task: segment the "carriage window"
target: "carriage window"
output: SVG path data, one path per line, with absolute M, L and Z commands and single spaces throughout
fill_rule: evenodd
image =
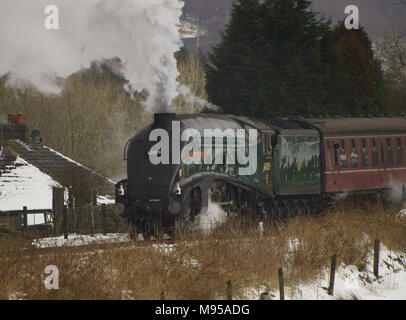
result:
M 362 163 L 362 167 L 366 168 L 369 167 L 369 159 L 367 146 L 366 141 L 366 139 L 362 139 L 362 148 L 361 152 L 362 160 L 361 158 Z
M 375 138 L 373 138 L 372 141 L 371 156 L 372 154 L 372 166 L 374 167 L 378 167 L 379 164 L 378 153 L 377 143 Z
M 271 138 L 270 134 L 264 134 L 264 150 L 266 155 L 270 155 L 272 150 L 271 139 Z
M 348 168 L 348 164 L 346 150 L 345 141 L 343 140 L 341 140 L 340 145 L 340 152 L 341 168 Z
M 357 143 L 355 139 L 352 139 L 351 142 L 351 167 L 354 168 L 358 168 L 359 162 L 358 156 Z
M 396 139 L 396 161 L 398 166 L 400 166 L 404 164 L 403 155 L 402 139 L 399 137 L 397 138 Z
M 334 152 L 332 148 L 332 144 L 329 140 L 327 143 L 327 155 L 328 167 L 330 170 L 333 169 L 332 158 L 333 160 L 333 152 Z
M 393 155 L 392 143 L 391 138 L 387 138 L 386 141 L 386 155 L 387 165 L 389 166 L 393 166 L 394 162 Z

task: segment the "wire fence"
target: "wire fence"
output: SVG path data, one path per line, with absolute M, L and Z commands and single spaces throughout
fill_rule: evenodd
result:
M 67 233 L 87 234 L 104 233 L 102 234 L 111 233 L 119 233 L 128 232 L 128 224 L 119 215 L 121 209 L 114 205 L 107 205 L 95 206 L 91 204 L 86 205 L 78 205 L 71 208 L 66 208 L 67 212 L 64 216 L 67 221 Z M 64 221 L 62 220 L 61 232 L 64 232 Z

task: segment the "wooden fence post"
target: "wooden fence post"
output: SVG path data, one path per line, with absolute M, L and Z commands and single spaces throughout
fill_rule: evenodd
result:
M 232 284 L 231 280 L 230 280 L 226 282 L 227 290 L 227 300 L 232 300 Z
M 61 227 L 60 222 L 63 215 L 64 199 L 64 188 L 53 187 L 53 214 L 54 234 L 55 236 L 59 236 L 61 232 Z
M 102 219 L 102 231 L 103 235 L 106 235 L 106 227 L 105 223 L 106 213 L 106 205 L 104 204 L 103 203 L 101 207 Z
M 328 293 L 329 295 L 333 295 L 334 289 L 335 276 L 336 266 L 336 261 L 337 257 L 336 254 L 334 254 L 331 259 L 331 264 L 330 277 L 330 281 L 328 289 Z
M 269 292 L 263 292 L 262 294 L 261 292 L 260 300 L 271 300 L 270 297 Z
M 75 234 L 76 228 L 75 209 L 74 206 L 74 196 L 72 187 L 69 187 L 68 192 L 68 207 L 69 209 L 68 214 L 70 214 L 72 219 L 72 227 L 71 232 Z
M 91 236 L 94 237 L 94 211 L 97 204 L 97 200 L 95 189 L 92 189 L 91 192 L 91 201 L 90 205 L 91 217 Z
M 283 273 L 283 269 L 281 268 L 278 269 L 279 283 L 280 299 L 280 300 L 284 300 L 285 299 L 284 294 L 284 284 Z
M 380 240 L 378 239 L 376 239 L 374 243 L 374 264 L 373 266 L 374 270 L 374 274 L 376 277 L 377 279 L 379 276 L 379 264 L 380 246 Z
M 67 240 L 68 238 L 68 209 L 65 205 L 63 208 L 63 223 L 64 239 Z
M 3 127 L 4 126 L 0 124 L 0 150 L 2 150 L 4 142 Z M 0 175 L 1 177 L 1 173 L 0 171 Z
M 23 209 L 23 225 L 24 229 L 26 229 L 28 225 L 28 211 L 26 206 L 24 206 Z
M 92 237 L 94 236 L 93 221 L 93 206 L 94 205 L 90 204 L 88 206 L 89 211 L 87 213 L 87 220 L 90 226 L 90 233 Z
M 264 231 L 263 222 L 259 222 L 258 225 L 259 229 L 259 233 L 262 238 Z

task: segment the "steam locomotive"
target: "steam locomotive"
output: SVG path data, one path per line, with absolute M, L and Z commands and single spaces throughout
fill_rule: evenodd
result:
M 153 233 L 159 230 L 171 231 L 179 223 L 192 226 L 197 217 L 206 213 L 210 202 L 219 204 L 229 216 L 250 216 L 266 220 L 276 217 L 288 217 L 296 213 L 310 213 L 315 207 L 343 195 L 348 196 L 380 198 L 384 192 L 395 186 L 400 188 L 406 184 L 406 117 L 326 118 L 298 118 L 254 119 L 242 116 L 210 114 L 178 115 L 171 113 L 159 113 L 154 115 L 154 122 L 129 139 L 125 150 L 128 178 L 116 183 L 116 202 L 125 205 L 122 215 L 139 232 Z M 256 155 L 249 161 L 247 155 L 252 151 Z M 207 138 L 206 132 L 218 133 Z M 199 137 L 191 139 L 190 131 Z M 236 158 L 246 159 L 241 164 Z M 183 161 L 185 154 L 189 161 Z M 192 145 L 191 140 L 199 142 Z M 243 168 L 247 173 L 241 174 Z

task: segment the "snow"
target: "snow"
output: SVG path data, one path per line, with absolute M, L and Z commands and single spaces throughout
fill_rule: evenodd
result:
M 110 179 L 101 175 L 102 174 L 97 173 L 81 164 L 66 156 L 49 147 L 45 146 L 43 147 L 46 148 L 50 151 L 67 160 L 68 161 L 73 163 L 92 172 L 93 172 L 98 175 L 104 178 L 110 182 L 114 184 L 116 184 L 117 183 Z
M 22 146 L 29 151 L 33 151 L 29 146 L 22 141 L 17 139 L 12 140 L 10 141 L 14 141 L 18 143 Z
M 101 234 L 96 234 L 93 236 L 89 235 L 73 234 L 69 234 L 68 239 L 65 241 L 64 236 L 56 237 L 44 238 L 38 239 L 33 241 L 33 245 L 39 248 L 55 247 L 70 246 L 79 246 L 93 244 L 113 243 L 117 243 L 130 242 L 131 240 L 128 234 L 121 234 L 114 233 L 105 235 Z
M 115 198 L 111 196 L 106 196 L 98 195 L 97 198 L 97 205 L 108 204 L 115 204 Z
M 377 280 L 373 272 L 372 256 L 368 262 L 366 270 L 360 271 L 355 265 L 346 265 L 342 264 L 337 267 L 335 278 L 335 282 L 333 296 L 327 295 L 327 289 L 329 285 L 329 270 L 323 270 L 323 275 L 313 282 L 308 284 L 298 284 L 293 287 L 285 286 L 285 300 L 335 300 L 339 299 L 378 300 L 406 300 L 406 253 L 394 253 L 382 245 L 380 255 L 381 257 L 379 267 L 379 277 Z M 264 292 L 264 288 L 248 288 L 246 298 L 256 300 L 260 298 L 261 292 Z M 271 299 L 279 299 L 279 291 L 275 290 L 270 292 Z M 284 270 L 287 275 L 289 270 Z
M 207 30 L 206 30 L 201 26 L 189 21 L 183 20 L 180 27 L 180 32 L 182 39 L 192 38 L 196 38 L 201 36 L 205 36 L 207 34 Z
M 27 217 L 27 224 L 30 225 L 34 225 L 45 224 L 45 219 L 44 214 L 40 214 L 42 213 L 38 214 L 28 214 Z
M 347 299 L 370 300 L 402 300 L 406 299 L 406 253 L 393 252 L 382 245 L 380 254 L 379 277 L 378 279 L 373 275 L 372 264 L 373 257 L 370 256 L 366 269 L 361 271 L 356 266 L 340 264 L 337 268 L 335 276 L 334 294 L 331 296 L 327 294 L 327 289 L 329 285 L 329 268 L 322 270 L 322 274 L 314 281 L 310 283 L 298 283 L 291 287 L 285 285 L 285 300 L 330 300 Z M 42 248 L 50 247 L 73 246 L 106 243 L 117 243 L 130 242 L 131 240 L 128 234 L 106 234 L 108 235 L 96 234 L 94 237 L 87 235 L 70 234 L 68 240 L 64 240 L 63 236 L 59 237 L 38 239 L 32 242 L 34 246 Z M 256 288 L 252 287 L 246 287 L 244 299 L 259 300 L 261 293 L 265 291 L 264 285 Z M 164 254 L 170 255 L 177 244 L 152 243 L 150 247 Z M 200 268 L 200 263 L 194 258 L 188 255 L 184 255 L 178 258 L 182 260 L 183 264 L 191 268 Z M 289 248 L 294 251 L 298 244 L 298 240 L 292 237 L 289 241 Z M 269 291 L 270 299 L 279 299 L 279 290 Z M 290 270 L 284 270 L 285 277 L 289 277 Z
M 62 187 L 49 176 L 45 174 L 38 169 L 19 157 L 18 156 L 14 164 L 15 165 L 8 168 L 10 172 L 4 172 L 0 177 L 0 211 L 22 210 L 25 205 L 29 210 L 40 209 L 52 209 L 52 187 Z

